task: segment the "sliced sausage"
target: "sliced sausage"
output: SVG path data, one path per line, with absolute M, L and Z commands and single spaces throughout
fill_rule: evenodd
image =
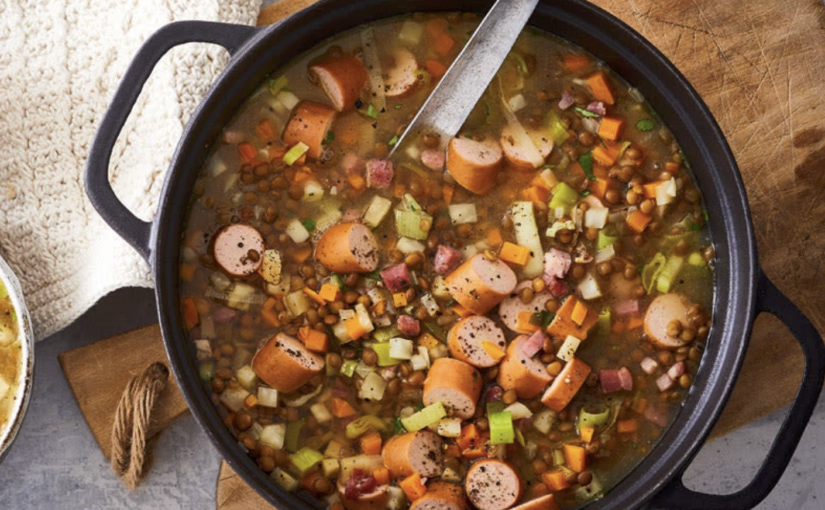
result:
M 480 510 L 505 510 L 511 508 L 520 499 L 523 488 L 523 482 L 517 470 L 506 462 L 496 459 L 483 459 L 471 465 L 467 471 L 465 479 L 465 491 L 471 503 Z
M 336 114 L 335 110 L 325 105 L 309 101 L 303 101 L 298 105 L 285 129 L 283 136 L 284 143 L 291 146 L 303 141 L 309 148 L 307 155 L 311 158 L 318 158 L 322 150 L 322 144 L 330 129 Z
M 514 137 L 510 127 L 506 126 L 502 131 L 500 141 L 503 152 L 509 163 L 521 169 L 532 169 L 536 168 L 530 158 L 525 147 L 519 145 L 519 140 Z M 542 158 L 546 159 L 552 151 L 554 145 L 552 140 L 547 134 L 540 130 L 530 129 L 526 129 L 529 136 Z
M 445 152 L 441 149 L 434 149 L 425 149 L 421 154 L 421 162 L 428 168 L 435 171 L 439 171 L 444 169 L 446 158 Z
M 570 295 L 562 304 L 546 331 L 551 337 L 565 339 L 568 335 L 573 336 L 581 340 L 585 339 L 589 330 L 598 322 L 598 313 L 588 307 L 586 315 L 581 325 L 573 321 L 571 316 L 575 307 L 580 301 L 575 296 Z
M 441 481 L 433 481 L 428 484 L 426 494 L 412 503 L 409 510 L 467 510 L 466 496 L 462 487 L 454 484 Z
M 497 364 L 504 355 L 506 344 L 503 332 L 493 320 L 483 316 L 470 316 L 459 321 L 453 325 L 448 334 L 448 346 L 452 357 L 478 368 L 488 368 Z M 501 355 L 496 355 L 500 351 Z
M 389 470 L 393 478 L 404 477 L 417 473 L 422 477 L 428 477 L 439 476 L 444 469 L 442 451 L 442 438 L 427 429 L 395 436 L 386 442 L 382 450 L 382 456 L 384 464 Z
M 449 145 L 447 155 L 447 168 L 456 182 L 471 192 L 482 195 L 489 193 L 496 184 L 496 176 L 502 166 L 503 156 L 499 143 L 493 139 L 486 139 L 482 141 L 478 141 L 462 137 L 457 137 L 452 139 Z
M 691 303 L 686 297 L 673 293 L 658 295 L 650 304 L 644 316 L 644 330 L 648 337 L 662 348 L 674 349 L 688 344 L 679 336 L 668 335 L 668 325 L 673 321 L 679 321 L 683 327 L 688 325 L 688 313 Z
M 591 371 L 591 367 L 578 358 L 574 358 L 565 365 L 553 381 L 551 385 L 545 392 L 541 400 L 544 405 L 557 412 L 561 412 L 570 402 L 585 382 Z
M 515 390 L 519 398 L 529 399 L 536 396 L 542 392 L 550 382 L 551 376 L 547 373 L 545 365 L 538 360 L 527 355 L 522 348 L 529 338 L 527 335 L 520 335 L 509 344 L 505 356 L 500 365 L 497 380 L 504 390 Z
M 225 272 L 232 276 L 239 277 L 251 275 L 258 271 L 263 261 L 263 254 L 265 250 L 264 240 L 261 234 L 251 226 L 239 224 L 233 224 L 223 228 L 215 235 L 212 246 L 215 261 Z
M 477 254 L 466 261 L 444 278 L 449 292 L 456 301 L 473 313 L 479 315 L 484 315 L 506 298 L 514 289 L 517 283 L 517 277 L 511 268 L 504 262 L 498 259 L 492 260 L 481 254 Z
M 316 259 L 330 271 L 342 273 L 366 273 L 376 270 L 379 260 L 379 248 L 377 240 L 371 230 L 365 225 L 358 223 L 341 223 L 328 228 L 318 240 L 315 251 Z
M 396 48 L 391 55 L 391 61 L 389 65 L 383 66 L 384 72 L 384 85 L 386 97 L 398 99 L 406 97 L 414 92 L 419 82 L 417 72 L 419 67 L 415 57 L 411 52 L 403 48 Z
M 523 312 L 531 314 L 539 313 L 545 310 L 545 303 L 553 298 L 549 291 L 543 291 L 538 293 L 534 293 L 533 297 L 528 303 L 524 303 L 519 295 L 519 291 L 526 285 L 532 285 L 531 281 L 526 281 L 516 287 L 513 293 L 503 300 L 499 306 L 498 313 L 503 324 L 511 330 L 517 333 L 524 334 L 529 334 L 533 332 L 524 328 L 519 328 L 519 315 Z
M 335 109 L 340 112 L 354 107 L 369 79 L 369 75 L 363 62 L 354 55 L 346 53 L 334 56 L 328 56 L 314 63 L 309 69 L 310 76 L 316 79 L 332 103 Z
M 439 358 L 432 365 L 424 382 L 423 395 L 423 402 L 425 406 L 440 402 L 452 411 L 453 415 L 464 419 L 472 417 L 475 413 L 477 404 L 482 388 L 482 376 L 475 368 L 464 362 L 449 358 Z
M 252 367 L 257 376 L 267 384 L 279 391 L 286 393 L 292 392 L 303 385 L 324 369 L 324 358 L 310 351 L 298 340 L 283 333 L 279 333 L 268 341 L 254 356 L 252 362 Z
M 388 485 L 375 485 L 374 479 L 370 476 L 362 479 L 359 483 L 355 484 L 350 480 L 343 484 L 340 480 L 337 484 L 338 493 L 342 504 L 346 510 L 385 510 L 389 498 Z M 350 490 L 346 490 L 349 484 Z
M 512 508 L 511 510 L 559 510 L 559 506 L 555 499 L 554 495 L 548 494 L 531 500 Z

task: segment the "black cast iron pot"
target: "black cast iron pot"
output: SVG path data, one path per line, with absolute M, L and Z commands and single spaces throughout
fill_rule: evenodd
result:
M 618 19 L 581 0 L 542 1 L 530 24 L 574 42 L 603 60 L 644 94 L 672 131 L 692 164 L 710 216 L 709 224 L 717 255 L 716 286 L 711 334 L 694 385 L 676 419 L 642 463 L 602 499 L 591 504 L 592 509 L 632 509 L 647 505 L 684 509 L 745 509 L 755 507 L 774 487 L 788 463 L 818 399 L 825 374 L 825 350 L 816 329 L 786 297 L 766 278 L 758 264 L 754 234 L 745 192 L 733 155 L 706 105 L 676 68 L 652 45 Z M 312 497 L 285 493 L 241 450 L 210 402 L 209 391 L 200 382 L 192 343 L 186 340 L 179 305 L 180 242 L 193 182 L 220 130 L 268 73 L 331 35 L 377 19 L 417 11 L 475 10 L 482 13 L 491 7 L 492 0 L 325 0 L 271 27 L 261 29 L 204 22 L 178 22 L 162 28 L 145 43 L 128 70 L 101 125 L 90 154 L 86 176 L 87 195 L 106 221 L 144 256 L 153 268 L 161 327 L 172 368 L 192 412 L 229 464 L 257 491 L 280 508 L 303 509 L 317 508 Z M 736 494 L 721 496 L 693 492 L 682 485 L 682 475 L 710 432 L 729 396 L 746 353 L 753 321 L 760 312 L 773 313 L 787 325 L 801 345 L 806 358 L 805 374 L 795 401 L 761 467 L 751 483 Z M 114 195 L 107 176 L 113 145 L 153 66 L 171 47 L 188 42 L 211 42 L 227 48 L 233 58 L 195 112 L 179 143 L 165 183 L 157 217 L 151 224 L 137 219 Z

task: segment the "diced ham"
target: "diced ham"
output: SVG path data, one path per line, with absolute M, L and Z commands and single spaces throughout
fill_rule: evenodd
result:
M 522 353 L 531 358 L 537 354 L 542 348 L 547 337 L 543 331 L 540 329 L 532 333 L 528 339 L 521 346 Z
M 677 362 L 668 370 L 667 375 L 675 381 L 685 373 L 686 369 L 684 362 Z
M 587 131 L 593 133 L 597 132 L 600 124 L 600 120 L 593 118 L 583 118 L 581 120 L 583 128 Z
M 639 303 L 638 299 L 631 299 L 625 300 L 619 302 L 614 305 L 614 310 L 617 315 L 623 316 L 630 315 L 634 315 L 639 313 Z
M 361 495 L 370 494 L 375 490 L 377 484 L 374 477 L 361 469 L 355 468 L 346 483 L 345 490 L 346 499 L 358 499 Z
M 386 286 L 390 291 L 394 293 L 402 290 L 410 284 L 411 278 L 407 265 L 403 262 L 390 267 L 380 272 L 380 275 Z
M 672 387 L 674 382 L 672 378 L 666 373 L 660 376 L 656 381 L 656 383 L 660 391 L 667 391 Z
M 553 248 L 545 254 L 544 261 L 544 272 L 546 275 L 556 279 L 564 278 L 571 266 L 572 262 L 572 258 L 570 254 L 560 250 Z
M 560 100 L 557 106 L 562 110 L 566 110 L 573 105 L 575 101 L 573 96 L 569 91 L 564 91 Z
M 392 161 L 380 159 L 371 159 L 366 164 L 366 179 L 368 187 L 376 189 L 388 189 L 392 181 L 394 173 Z
M 567 284 L 564 280 L 555 279 L 544 275 L 543 278 L 547 286 L 548 291 L 555 297 L 559 298 L 569 293 L 569 288 Z
M 343 157 L 341 163 L 341 170 L 347 175 L 351 175 L 356 174 L 363 175 L 366 167 L 364 160 L 354 153 L 346 153 Z
M 597 114 L 603 116 L 607 114 L 605 107 L 603 102 L 599 101 L 594 101 L 589 104 L 585 109 L 589 111 Z
M 431 170 L 438 171 L 444 169 L 446 158 L 444 151 L 437 149 L 426 149 L 421 154 L 421 160 L 424 165 Z
M 632 374 L 627 367 L 622 366 L 618 371 L 618 375 L 621 385 L 621 389 L 627 391 L 633 391 L 633 378 Z
M 391 365 L 393 366 L 384 367 L 378 370 L 378 374 L 387 382 L 389 382 L 398 377 L 397 373 L 399 365 Z
M 622 385 L 617 369 L 603 369 L 599 371 L 599 382 L 603 393 L 608 394 L 623 390 Z
M 436 252 L 433 264 L 434 271 L 439 274 L 444 274 L 448 273 L 460 263 L 462 258 L 461 252 L 449 246 L 443 245 L 439 245 Z
M 400 315 L 397 320 L 397 325 L 401 333 L 405 336 L 409 337 L 416 336 L 420 334 L 420 324 L 418 320 L 409 315 Z
M 644 415 L 647 420 L 661 427 L 667 426 L 668 422 L 668 417 L 667 410 L 659 407 L 655 405 L 648 405 L 645 410 Z
M 227 307 L 220 307 L 215 310 L 213 314 L 213 319 L 215 324 L 223 324 L 227 323 L 236 317 L 237 313 L 236 311 Z
M 649 357 L 645 357 L 640 363 L 640 365 L 643 371 L 648 374 L 653 374 L 659 365 L 655 360 Z

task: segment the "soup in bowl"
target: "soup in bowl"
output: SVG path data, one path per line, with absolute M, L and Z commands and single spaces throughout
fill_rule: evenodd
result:
M 476 14 L 415 14 L 378 22 L 334 37 L 278 69 L 252 94 L 223 132 L 194 186 L 181 253 L 181 309 L 198 361 L 201 379 L 239 444 L 281 487 L 309 492 L 330 508 L 573 508 L 603 496 L 641 461 L 673 420 L 693 382 L 711 326 L 714 254 L 700 194 L 680 147 L 639 92 L 584 50 L 547 34 L 526 30 L 457 137 L 448 141 L 426 133 L 389 156 L 399 137 L 477 25 Z

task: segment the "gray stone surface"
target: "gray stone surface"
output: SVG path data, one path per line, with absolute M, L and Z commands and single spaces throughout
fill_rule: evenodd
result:
M 162 434 L 155 448 L 155 459 L 149 477 L 138 490 L 129 493 L 108 467 L 82 417 L 57 361 L 60 352 L 148 324 L 155 320 L 155 307 L 150 290 L 124 289 L 106 297 L 71 327 L 36 346 L 37 365 L 34 394 L 22 432 L 0 469 L 0 509 L 89 510 L 138 509 L 214 509 L 214 491 L 220 457 L 191 417 L 180 420 Z M 688 472 L 686 484 L 693 489 L 717 493 L 729 493 L 741 488 L 755 471 L 785 413 L 778 412 L 705 446 Z M 825 505 L 825 451 L 821 445 L 825 440 L 825 399 L 821 399 L 816 412 L 790 466 L 775 490 L 758 508 L 762 510 L 822 510 Z M 110 369 L 118 369 L 114 359 Z

